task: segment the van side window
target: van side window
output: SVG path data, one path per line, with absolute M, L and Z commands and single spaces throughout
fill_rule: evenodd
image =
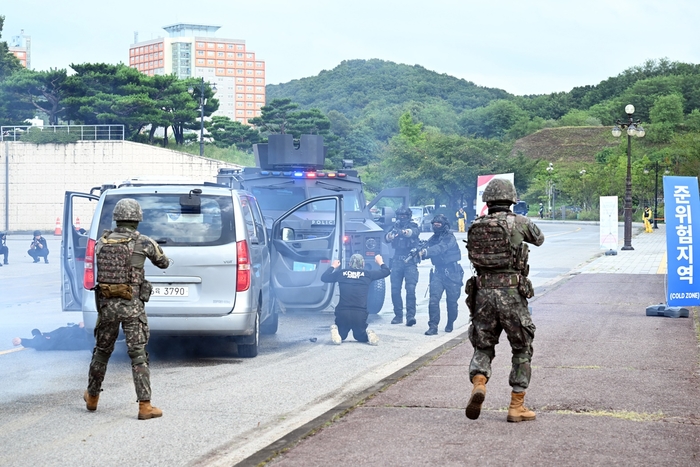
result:
M 257 237 L 257 231 L 251 207 L 255 204 L 255 200 L 245 195 L 241 195 L 240 198 L 241 202 L 241 206 L 249 238 Z
M 260 244 L 266 244 L 266 231 L 263 217 L 258 204 L 255 198 L 249 198 L 250 204 L 251 209 L 255 223 L 257 228 L 258 238 Z

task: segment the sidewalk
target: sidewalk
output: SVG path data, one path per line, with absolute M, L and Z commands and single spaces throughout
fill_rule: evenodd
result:
M 632 238 L 633 251 L 619 251 L 616 256 L 602 256 L 580 268 L 576 273 L 532 299 L 537 334 L 534 343 L 533 374 L 525 405 L 537 412 L 536 422 L 506 423 L 509 394 L 510 349 L 504 336 L 497 348 L 482 414 L 475 422 L 463 416 L 471 388 L 467 372 L 472 349 L 465 333 L 357 396 L 237 465 L 255 465 L 267 461 L 273 466 L 370 465 L 393 466 L 537 465 L 542 466 L 615 465 L 651 465 L 680 466 L 697 465 L 700 460 L 700 382 L 698 342 L 692 311 L 690 319 L 645 317 L 646 306 L 664 301 L 665 225 L 650 234 L 641 233 Z

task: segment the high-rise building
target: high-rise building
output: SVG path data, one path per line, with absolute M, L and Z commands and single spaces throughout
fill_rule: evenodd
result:
M 222 115 L 246 124 L 249 119 L 260 115 L 261 107 L 265 105 L 265 62 L 256 58 L 254 52 L 246 50 L 245 40 L 216 38 L 214 34 L 221 27 L 217 26 L 181 23 L 164 27 L 170 36 L 139 42 L 136 34 L 129 51 L 129 65 L 147 75 L 174 74 L 181 79 L 193 77 L 202 78 L 217 89 L 216 96 L 220 103 L 219 109 L 214 115 Z
M 8 42 L 9 52 L 16 56 L 25 68 L 31 68 L 31 36 L 24 34 L 24 30 L 21 30 L 20 35 L 12 36 Z

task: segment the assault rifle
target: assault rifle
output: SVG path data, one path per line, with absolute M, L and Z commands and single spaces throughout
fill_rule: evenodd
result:
M 415 259 L 416 263 L 420 263 L 422 258 L 421 259 L 420 252 L 427 246 L 428 240 L 420 240 L 417 247 L 411 249 L 408 255 L 404 261 L 405 263 L 409 263 L 411 261 Z

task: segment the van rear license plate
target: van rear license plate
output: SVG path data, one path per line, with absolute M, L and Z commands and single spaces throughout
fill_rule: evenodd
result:
M 189 286 L 153 286 L 152 292 L 151 296 L 162 297 L 184 297 L 189 296 Z

